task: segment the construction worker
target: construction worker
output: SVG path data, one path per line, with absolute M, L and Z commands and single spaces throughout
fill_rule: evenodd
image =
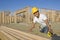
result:
M 32 26 L 29 31 L 32 31 L 33 28 L 35 28 L 35 24 L 36 22 L 42 25 L 41 26 L 40 32 L 45 33 L 47 33 L 48 36 L 51 37 L 53 33 L 51 28 L 51 24 L 50 26 L 47 16 L 44 14 L 39 13 L 39 9 L 37 7 L 33 7 L 32 10 L 32 14 L 36 17 L 33 18 L 33 22 Z

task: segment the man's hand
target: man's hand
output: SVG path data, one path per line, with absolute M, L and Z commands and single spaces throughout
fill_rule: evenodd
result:
M 29 32 L 32 32 L 33 28 L 35 28 L 35 23 L 32 23 L 32 26 L 29 30 Z
M 53 30 L 51 28 L 51 24 L 49 27 L 49 32 L 53 33 Z
M 34 26 L 30 28 L 29 31 L 30 32 L 32 32 L 33 28 L 35 28 L 35 26 Z
M 47 18 L 45 21 L 45 22 L 49 29 L 48 31 L 53 33 L 53 29 L 52 31 L 51 26 L 49 23 Z
M 49 29 L 49 32 L 53 33 L 53 30 L 51 29 Z
M 30 29 L 27 31 L 32 32 L 32 30 Z

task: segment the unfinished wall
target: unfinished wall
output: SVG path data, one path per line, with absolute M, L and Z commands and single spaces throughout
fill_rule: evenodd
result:
M 34 17 L 30 10 L 31 10 L 31 7 L 25 7 L 25 8 L 15 11 L 13 16 L 12 17 L 11 12 L 7 11 L 4 11 L 0 12 L 0 24 L 4 24 L 17 23 L 32 23 Z M 50 22 L 60 22 L 60 11 L 58 10 L 53 10 L 43 9 L 39 9 L 40 11 L 40 13 L 42 13 L 46 15 L 47 15 L 48 18 Z

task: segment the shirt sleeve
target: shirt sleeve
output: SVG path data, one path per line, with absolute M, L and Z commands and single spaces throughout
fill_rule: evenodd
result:
M 36 18 L 34 18 L 33 21 L 33 23 L 36 23 Z
M 45 16 L 44 14 L 42 19 L 44 20 L 48 19 L 46 15 Z

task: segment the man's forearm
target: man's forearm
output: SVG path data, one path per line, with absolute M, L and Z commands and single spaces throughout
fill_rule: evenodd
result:
M 35 23 L 33 23 L 31 28 L 30 29 L 31 32 L 34 27 L 35 29 Z
M 51 29 L 51 26 L 48 21 L 48 20 L 49 19 L 45 20 L 45 22 L 50 32 Z
M 51 25 L 48 24 L 47 27 L 48 25 L 49 31 L 51 29 Z
M 33 27 L 35 26 L 31 27 L 31 29 L 29 30 L 31 30 L 36 27 Z

